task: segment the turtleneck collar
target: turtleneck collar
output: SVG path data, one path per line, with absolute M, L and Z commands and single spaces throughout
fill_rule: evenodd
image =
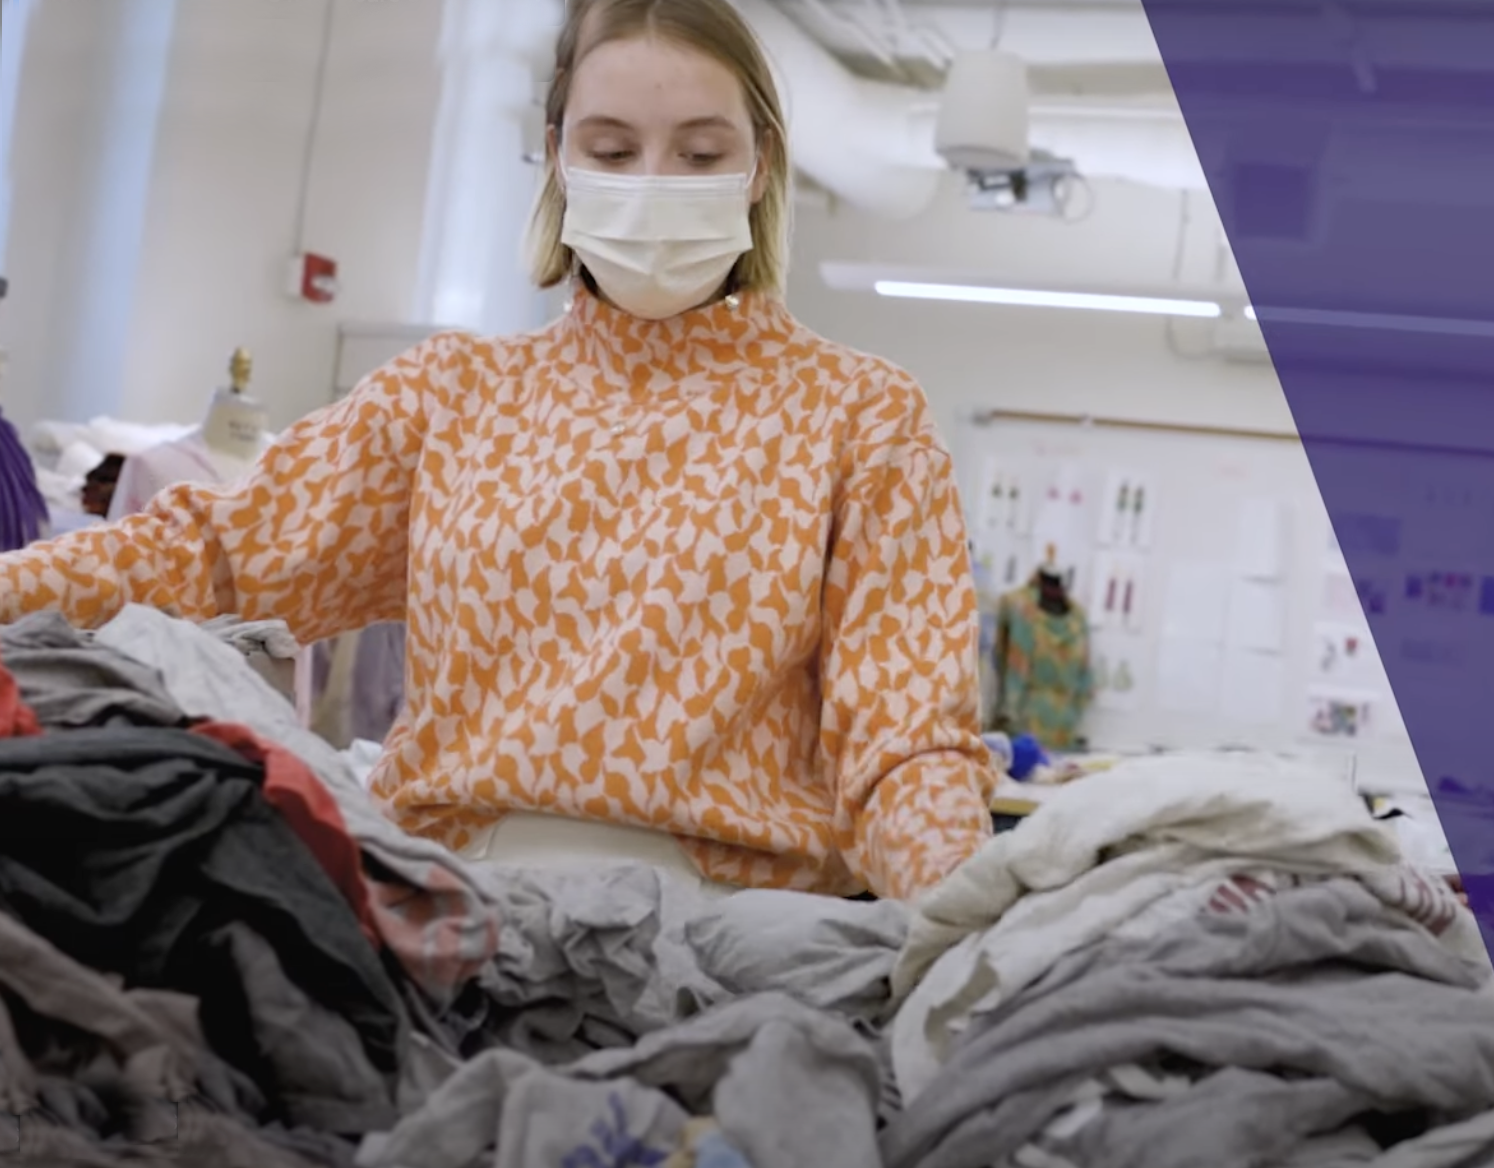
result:
M 707 392 L 721 385 L 722 375 L 759 364 L 765 356 L 788 341 L 799 328 L 779 298 L 760 292 L 738 293 L 664 321 L 641 319 L 605 303 L 578 281 L 559 328 L 578 365 L 589 368 L 606 388 L 649 394 Z

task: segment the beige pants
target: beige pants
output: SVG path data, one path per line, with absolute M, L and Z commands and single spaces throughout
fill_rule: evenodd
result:
M 737 889 L 703 879 L 674 838 L 668 834 L 636 827 L 577 820 L 529 812 L 512 812 L 496 825 L 482 833 L 459 854 L 467 861 L 500 863 L 533 868 L 580 869 L 627 861 L 646 863 L 712 896 L 726 896 Z

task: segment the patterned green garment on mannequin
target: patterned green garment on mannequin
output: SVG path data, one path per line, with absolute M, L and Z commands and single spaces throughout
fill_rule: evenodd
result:
M 1079 604 L 1070 598 L 1067 612 L 1060 616 L 1041 607 L 1036 577 L 1032 583 L 1004 594 L 998 604 L 997 668 L 1000 679 L 999 725 L 1010 733 L 1032 734 L 1044 748 L 1064 750 L 1077 745 L 1081 720 L 1093 694 L 1087 615 Z

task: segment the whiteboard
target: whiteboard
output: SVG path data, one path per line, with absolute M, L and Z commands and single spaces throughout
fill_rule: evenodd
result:
M 1126 661 L 1130 690 L 1098 697 L 1085 716 L 1084 732 L 1093 750 L 1252 748 L 1316 753 L 1339 758 L 1363 779 L 1391 789 L 1425 789 L 1357 597 L 1347 622 L 1368 642 L 1372 668 L 1355 678 L 1325 681 L 1321 637 L 1325 627 L 1325 589 L 1335 560 L 1332 530 L 1303 447 L 1298 440 L 1110 428 L 1065 422 L 1002 419 L 960 427 L 953 448 L 973 544 L 991 593 L 1012 586 L 1013 546 L 1026 543 L 1025 558 L 1016 564 L 1016 583 L 1024 582 L 1055 542 L 1070 544 L 1056 558 L 1073 571 L 1074 595 L 1091 615 L 1091 660 L 1115 673 L 1115 661 Z M 1119 476 L 1146 484 L 1146 537 L 1140 546 L 1114 546 L 1120 528 L 1101 525 Z M 1102 583 L 1118 576 L 1107 556 L 1139 563 L 1139 618 L 1101 626 Z M 993 476 L 1015 476 L 1023 485 L 1023 517 L 1014 531 L 992 533 L 987 491 Z M 1061 493 L 1082 492 L 1069 537 L 1039 516 L 1055 481 Z M 1362 693 L 1373 716 L 1350 735 L 1327 715 Z M 1280 551 L 1266 553 L 1265 514 L 1276 514 Z

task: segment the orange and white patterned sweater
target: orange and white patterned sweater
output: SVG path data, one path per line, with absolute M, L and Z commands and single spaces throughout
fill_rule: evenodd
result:
M 510 809 L 644 826 L 674 834 L 705 877 L 722 883 L 904 897 L 933 885 L 986 839 L 995 776 L 978 733 L 974 591 L 952 469 L 921 390 L 899 370 L 813 336 L 769 296 L 736 297 L 662 323 L 636 320 L 581 292 L 559 322 L 535 334 L 496 340 L 443 333 L 371 376 L 351 396 L 289 429 L 247 481 L 232 488 L 170 487 L 141 515 L 0 558 L 0 621 L 55 607 L 81 625 L 98 624 L 132 601 L 198 620 L 224 613 L 286 621 L 303 644 L 385 620 L 408 620 L 407 703 L 372 782 L 375 796 L 401 827 L 458 848 Z

